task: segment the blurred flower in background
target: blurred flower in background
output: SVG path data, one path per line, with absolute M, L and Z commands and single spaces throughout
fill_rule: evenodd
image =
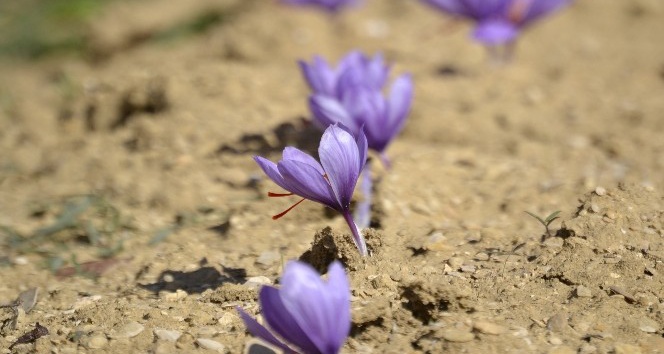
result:
M 569 4 L 572 0 L 420 0 L 450 15 L 461 18 L 468 19 L 476 23 L 472 35 L 474 39 L 488 46 L 497 46 L 509 44 L 515 41 L 521 31 L 539 19 L 556 11 Z
M 281 2 L 286 4 L 300 6 L 306 6 L 317 7 L 322 9 L 331 13 L 337 13 L 343 9 L 349 7 L 353 6 L 359 3 L 359 0 L 281 0 Z
M 402 129 L 410 110 L 413 94 L 413 84 L 410 75 L 404 74 L 395 79 L 387 96 L 384 92 L 390 69 L 384 62 L 382 55 L 378 54 L 371 58 L 357 51 L 353 51 L 346 55 L 336 68 L 332 68 L 325 60 L 315 56 L 311 63 L 300 62 L 302 73 L 313 92 L 309 98 L 309 105 L 316 124 L 322 128 L 337 123 L 341 123 L 355 133 L 363 130 L 367 137 L 368 147 L 379 153 L 385 164 L 390 165 L 384 151 Z
M 334 261 L 328 268 L 328 281 L 323 281 L 318 273 L 308 264 L 296 260 L 287 264 L 281 280 L 281 287 L 263 286 L 259 294 L 261 310 L 266 326 L 260 324 L 243 310 L 238 308 L 239 313 L 249 332 L 255 336 L 281 349 L 286 353 L 323 354 L 335 354 L 339 352 L 349 334 L 351 322 L 349 283 L 341 263 Z

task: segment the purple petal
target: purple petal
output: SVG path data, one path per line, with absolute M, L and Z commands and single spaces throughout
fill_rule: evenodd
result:
M 369 147 L 377 151 L 381 152 L 392 137 L 390 128 L 388 124 L 388 104 L 384 96 L 378 91 L 367 89 L 365 88 L 360 90 L 350 91 L 345 104 L 353 114 L 355 119 L 364 123 L 364 128 Z
M 354 136 L 347 131 L 336 125 L 332 125 L 326 129 L 321 139 L 319 150 L 320 160 L 329 180 L 333 190 L 341 205 L 342 210 L 348 210 L 350 206 L 350 202 L 358 179 L 362 164 L 360 152 Z
M 276 164 L 262 157 L 258 156 L 254 156 L 254 159 L 268 177 L 278 185 L 282 188 L 291 192 L 288 188 L 286 183 L 283 177 L 279 171 Z
M 329 315 L 336 320 L 330 325 L 330 335 L 334 342 L 338 345 L 334 353 L 339 351 L 350 331 L 351 323 L 350 296 L 350 288 L 348 280 L 343 267 L 339 261 L 335 260 L 328 268 L 328 281 L 326 285 L 327 289 L 325 293 L 329 297 L 331 306 L 333 313 Z
M 473 19 L 478 21 L 503 14 L 510 0 L 423 0 L 424 2 L 452 15 Z
M 333 95 L 336 84 L 336 75 L 334 71 L 322 57 L 315 56 L 311 64 L 307 63 L 303 61 L 299 61 L 299 65 L 306 80 L 311 89 L 316 93 L 328 95 Z
M 287 4 L 304 6 L 305 5 L 317 6 L 331 12 L 336 12 L 340 11 L 343 7 L 352 6 L 359 2 L 357 0 L 282 0 L 282 2 Z
M 283 176 L 288 190 L 302 197 L 325 205 L 336 210 L 340 210 L 339 202 L 330 185 L 320 173 L 317 169 L 303 162 L 292 160 L 281 160 L 277 166 L 279 171 Z
M 505 44 L 515 40 L 519 32 L 518 28 L 513 24 L 504 20 L 489 20 L 479 23 L 473 32 L 473 37 L 480 42 L 484 43 L 486 45 L 492 46 Z
M 237 306 L 236 308 L 248 331 L 253 335 L 281 349 L 286 353 L 295 353 L 292 349 L 278 339 L 268 330 L 254 319 L 241 308 Z
M 347 283 L 344 284 L 345 273 L 334 267 L 334 285 L 324 283 L 317 272 L 310 266 L 301 262 L 289 262 L 281 280 L 280 295 L 284 306 L 298 323 L 306 332 L 310 340 L 315 343 L 320 353 L 337 353 L 347 335 L 347 328 L 350 324 L 350 317 L 349 303 L 341 303 L 349 294 L 349 289 Z
M 360 66 L 362 62 L 363 55 L 360 51 L 354 50 L 346 54 L 340 61 L 337 67 L 337 74 L 339 75 L 350 68 Z
M 306 353 L 317 353 L 317 346 L 309 337 L 309 332 L 308 328 L 301 325 L 292 311 L 286 307 L 282 299 L 281 293 L 284 289 L 278 290 L 270 286 L 265 286 L 261 288 L 259 295 L 263 317 L 272 330 L 284 339 L 289 343 L 297 347 Z
M 309 106 L 318 124 L 324 128 L 337 123 L 340 123 L 350 128 L 351 130 L 356 131 L 359 127 L 358 125 L 345 108 L 339 101 L 333 98 L 321 95 L 312 95 L 309 99 Z
M 367 62 L 366 67 L 368 82 L 371 87 L 377 90 L 381 90 L 385 84 L 387 80 L 389 73 L 389 67 L 385 65 L 383 57 L 381 53 L 377 53 L 371 60 Z
M 313 157 L 294 147 L 286 147 L 283 151 L 283 160 L 290 160 L 299 161 L 304 163 L 313 167 L 322 175 L 326 174 L 320 163 L 315 159 Z
M 366 136 L 364 132 L 363 126 L 356 135 L 356 143 L 358 147 L 359 154 L 359 158 L 360 166 L 358 167 L 361 172 L 363 170 L 367 160 L 367 156 L 368 144 Z
M 395 137 L 401 130 L 405 122 L 410 110 L 413 97 L 413 84 L 411 76 L 406 74 L 397 78 L 392 85 L 388 105 L 388 116 L 386 125 L 391 132 L 391 139 Z

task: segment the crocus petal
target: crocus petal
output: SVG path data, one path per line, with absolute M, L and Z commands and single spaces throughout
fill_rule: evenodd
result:
M 329 325 L 330 335 L 333 340 L 332 342 L 337 345 L 335 353 L 341 348 L 350 331 L 351 321 L 350 298 L 350 288 L 348 280 L 343 267 L 340 262 L 335 260 L 328 268 L 328 281 L 326 285 L 327 289 L 325 293 L 329 298 L 334 313 L 330 314 L 335 321 Z
M 363 92 L 350 92 L 351 97 L 347 105 L 359 106 L 359 108 L 355 108 L 357 113 L 356 119 L 361 120 L 365 126 L 365 131 L 368 142 L 370 148 L 379 152 L 383 151 L 386 145 L 392 139 L 393 135 L 388 119 L 388 104 L 382 93 L 372 90 L 364 89 Z
M 339 303 L 346 295 L 336 293 L 349 292 L 348 286 L 337 279 L 340 275 L 335 268 L 335 285 L 341 288 L 333 288 L 322 281 L 318 273 L 310 266 L 301 262 L 289 262 L 281 280 L 280 296 L 285 307 L 302 328 L 306 331 L 310 340 L 315 343 L 320 353 L 329 354 L 337 353 L 346 337 L 343 333 L 346 326 L 350 324 L 349 316 L 350 312 L 348 305 Z M 340 324 L 343 319 L 348 324 Z M 345 277 L 345 273 L 340 276 Z M 341 308 L 336 307 L 341 304 Z
M 513 24 L 504 20 L 488 20 L 480 23 L 478 25 L 473 32 L 473 37 L 480 42 L 490 46 L 501 45 L 511 42 L 517 37 L 519 32 L 517 27 Z
M 283 177 L 279 171 L 276 164 L 262 157 L 258 156 L 254 156 L 254 159 L 268 177 L 278 185 L 282 188 L 291 192 L 288 187 Z
M 422 0 L 423 2 L 439 9 L 450 14 L 451 15 L 467 17 L 471 17 L 471 13 L 468 12 L 462 1 L 458 0 Z
M 320 163 L 311 156 L 300 150 L 294 147 L 286 147 L 283 151 L 283 156 L 282 154 L 284 160 L 290 160 L 299 161 L 307 164 L 313 167 L 322 175 L 326 174 Z
M 344 61 L 344 66 L 340 65 L 336 90 L 336 95 L 339 99 L 347 89 L 352 87 L 361 86 L 367 87 L 376 90 L 380 91 L 385 84 L 389 73 L 389 68 L 384 62 L 382 54 L 377 53 L 372 59 L 358 52 L 353 52 L 354 55 Z
M 392 85 L 388 103 L 386 129 L 390 131 L 390 140 L 392 140 L 402 129 L 410 110 L 413 97 L 413 84 L 411 76 L 406 74 L 397 78 Z
M 324 59 L 318 56 L 315 56 L 311 64 L 307 63 L 303 61 L 299 61 L 299 65 L 304 76 L 312 91 L 320 94 L 333 95 L 335 90 L 336 80 L 336 75 L 334 71 Z
M 265 320 L 271 329 L 289 343 L 295 345 L 305 353 L 316 353 L 318 346 L 309 338 L 309 329 L 298 322 L 297 318 L 293 312 L 286 306 L 282 299 L 281 293 L 283 289 L 279 290 L 269 286 L 265 286 L 260 289 L 259 297 L 262 313 Z
M 278 170 L 283 176 L 288 190 L 300 196 L 310 200 L 318 202 L 336 210 L 340 210 L 339 202 L 334 193 L 330 185 L 320 173 L 317 169 L 303 162 L 292 160 L 281 160 L 278 165 Z
M 477 21 L 489 18 L 494 15 L 502 13 L 502 10 L 506 8 L 510 0 L 423 0 L 424 2 L 437 8 L 451 15 L 477 20 Z
M 310 110 L 311 110 L 318 125 L 325 128 L 336 123 L 340 123 L 355 131 L 359 128 L 358 124 L 354 120 L 343 105 L 337 100 L 333 98 L 321 95 L 311 95 L 309 101 Z
M 355 186 L 358 179 L 362 164 L 360 160 L 361 157 L 359 149 L 354 136 L 347 131 L 336 125 L 327 128 L 322 137 L 319 148 L 319 156 L 323 167 L 326 172 L 333 190 L 341 205 L 342 210 L 348 210 Z
M 334 13 L 339 11 L 345 7 L 355 5 L 359 0 L 282 0 L 282 2 L 287 4 L 294 5 L 308 5 L 321 7 L 326 10 Z
M 352 66 L 341 72 L 338 81 L 336 91 L 336 98 L 342 97 L 343 93 L 347 90 L 353 87 L 362 86 L 370 86 L 370 83 L 368 81 L 367 73 L 365 68 L 358 65 Z
M 236 307 L 237 310 L 248 331 L 253 335 L 281 349 L 286 353 L 297 353 L 294 351 L 285 344 L 278 339 L 268 330 L 254 319 L 241 308 L 240 307 Z
M 356 67 L 361 65 L 362 59 L 364 55 L 360 51 L 354 50 L 347 53 L 340 61 L 337 67 L 337 75 L 340 76 L 343 72 L 352 67 Z
M 368 144 L 366 136 L 364 132 L 364 127 L 361 127 L 358 134 L 356 134 L 356 143 L 358 147 L 359 155 L 359 161 L 360 165 L 358 167 L 360 171 L 363 170 L 367 160 L 367 156 Z M 340 125 L 341 128 L 345 128 L 344 127 Z
M 373 58 L 366 63 L 367 80 L 369 85 L 373 88 L 380 91 L 385 84 L 387 80 L 389 73 L 389 66 L 385 65 L 383 57 L 381 53 L 377 53 Z

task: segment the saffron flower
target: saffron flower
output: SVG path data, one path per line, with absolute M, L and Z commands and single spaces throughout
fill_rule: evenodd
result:
M 286 353 L 323 354 L 335 354 L 339 352 L 349 333 L 351 324 L 349 283 L 343 268 L 337 260 L 328 267 L 328 282 L 323 281 L 315 270 L 307 264 L 299 261 L 291 261 L 286 266 L 279 289 L 271 286 L 262 287 L 259 294 L 259 300 L 263 317 L 268 327 L 260 324 L 239 307 L 237 309 L 249 332 L 255 336 L 281 349 Z
M 339 124 L 329 125 L 323 134 L 318 151 L 321 162 L 316 161 L 313 157 L 294 147 L 286 147 L 283 152 L 282 160 L 276 164 L 260 156 L 255 156 L 254 159 L 270 179 L 290 193 L 269 193 L 269 197 L 280 197 L 297 195 L 303 198 L 285 211 L 274 216 L 275 220 L 283 216 L 292 209 L 306 199 L 320 203 L 341 213 L 351 230 L 355 244 L 363 256 L 367 256 L 367 250 L 364 238 L 352 218 L 350 210 L 350 203 L 360 174 L 366 163 L 367 149 L 367 138 L 361 130 L 356 134 Z
M 513 43 L 518 36 L 520 31 L 539 19 L 569 4 L 573 0 L 421 0 L 428 4 L 453 16 L 469 19 L 475 22 L 476 26 L 472 35 L 478 41 L 489 46 L 498 46 Z
M 325 59 L 319 56 L 314 56 L 312 62 L 299 61 L 299 65 L 304 77 L 314 94 L 324 95 L 340 99 L 343 96 L 344 88 L 351 86 L 364 85 L 378 91 L 382 90 L 387 81 L 389 73 L 389 68 L 384 62 L 383 56 L 379 53 L 371 58 L 358 51 L 352 51 L 341 59 L 336 68 L 332 68 Z
M 309 101 L 310 108 L 318 125 L 326 126 L 340 122 L 354 132 L 364 131 L 368 142 L 368 147 L 378 152 L 385 165 L 389 167 L 389 162 L 385 154 L 386 148 L 402 129 L 410 110 L 413 94 L 413 84 L 410 75 L 405 74 L 394 80 L 388 98 L 380 91 L 365 85 L 346 84 L 342 85 L 340 99 L 321 94 L 314 94 L 310 96 Z
M 356 5 L 358 2 L 358 0 L 282 0 L 283 3 L 292 5 L 303 6 L 309 6 L 322 8 L 322 9 L 331 13 L 337 13 L 344 8 Z

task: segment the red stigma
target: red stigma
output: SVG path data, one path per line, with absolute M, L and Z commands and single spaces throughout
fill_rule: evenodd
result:
M 304 198 L 302 198 L 302 199 L 284 211 L 280 213 L 273 216 L 272 217 L 273 220 L 276 220 L 284 216 L 285 215 L 306 199 Z M 285 196 L 283 195 L 277 195 L 280 196 Z
M 508 11 L 508 16 L 509 20 L 513 23 L 518 24 L 522 21 L 529 9 L 531 5 L 531 1 L 527 0 L 516 0 L 513 4 Z
M 293 195 L 293 193 L 278 193 L 268 192 L 268 197 L 284 197 Z

